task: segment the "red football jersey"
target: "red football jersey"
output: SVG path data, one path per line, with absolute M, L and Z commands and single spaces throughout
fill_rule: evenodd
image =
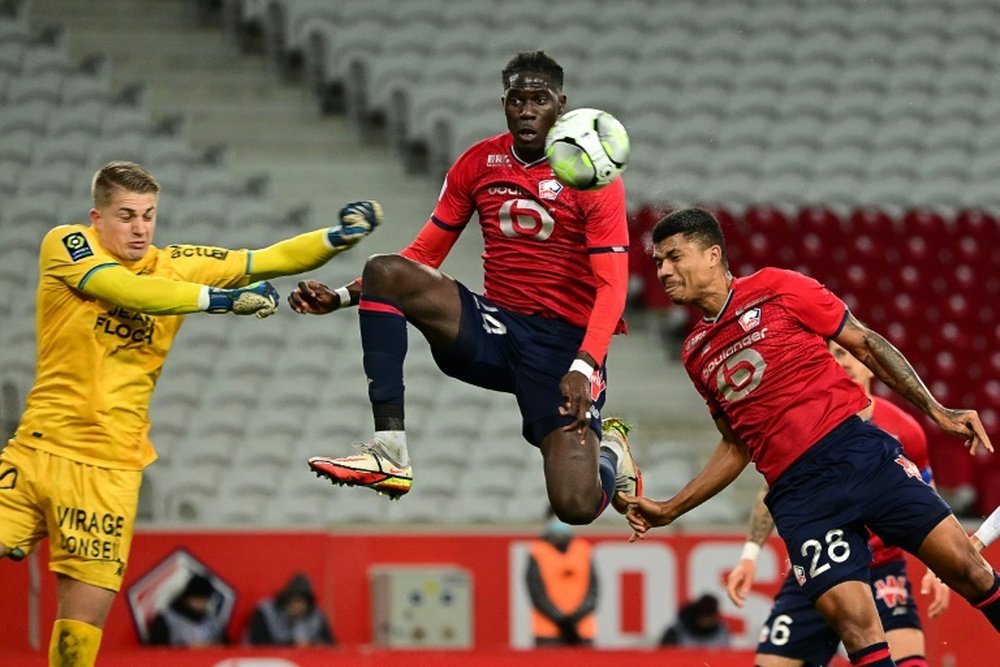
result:
M 828 351 L 825 339 L 835 336 L 847 318 L 847 305 L 818 282 L 800 273 L 767 267 L 747 277 L 735 279 L 721 312 L 714 318 L 697 323 L 685 341 L 682 356 L 684 366 L 715 417 L 725 414 L 734 431 L 749 448 L 752 459 L 771 487 L 789 465 L 841 422 L 866 407 L 869 402 L 862 389 L 850 379 Z
M 894 437 L 901 443 L 904 453 L 919 469 L 924 480 L 929 482 L 932 478 L 926 433 L 912 416 L 888 400 L 873 397 L 874 409 L 871 422 Z M 879 538 L 872 534 L 869 543 L 873 551 L 872 568 L 889 561 L 903 558 L 903 552 L 899 547 L 886 547 Z
M 585 329 L 593 312 L 597 284 L 604 278 L 593 274 L 589 255 L 615 252 L 626 258 L 629 244 L 624 188 L 620 178 L 600 190 L 578 191 L 559 183 L 545 158 L 529 163 L 521 162 L 512 149 L 513 137 L 508 132 L 477 143 L 461 155 L 449 171 L 430 222 L 456 238 L 476 212 L 484 239 L 484 292 L 495 303 L 517 313 L 559 318 Z M 404 250 L 406 255 L 437 267 L 455 240 L 446 237 Z M 611 314 L 610 330 L 625 331 L 620 312 Z M 622 306 L 627 285 L 621 284 Z

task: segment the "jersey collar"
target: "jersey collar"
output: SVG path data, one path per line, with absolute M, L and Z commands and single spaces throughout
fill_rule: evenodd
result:
M 732 300 L 736 286 L 738 282 L 739 278 L 733 278 L 733 280 L 730 289 L 724 302 L 718 313 L 713 317 L 703 317 L 703 321 L 710 324 L 718 321 L 728 308 Z
M 540 158 L 532 162 L 528 162 L 519 157 L 516 152 L 514 148 L 513 144 L 510 145 L 509 151 L 515 160 L 521 165 L 527 168 L 533 167 L 541 163 L 547 161 L 544 155 Z

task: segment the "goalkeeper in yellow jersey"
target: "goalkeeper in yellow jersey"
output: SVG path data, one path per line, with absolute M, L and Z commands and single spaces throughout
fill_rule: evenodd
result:
M 199 312 L 269 316 L 277 306 L 277 294 L 266 279 L 314 269 L 367 236 L 382 220 L 379 204 L 367 200 L 344 206 L 337 226 L 305 233 L 256 251 L 180 245 L 158 248 L 152 244 L 160 185 L 141 166 L 126 162 L 111 162 L 96 172 L 92 186 L 91 225 L 63 225 L 49 231 L 41 243 L 36 311 L 37 374 L 17 430 L 0 455 L 0 557 L 24 558 L 44 536 L 50 538 L 50 570 L 57 574 L 58 612 L 50 640 L 49 665 L 93 666 L 105 620 L 127 564 L 143 469 L 157 457 L 148 437 L 148 409 L 155 383 L 185 314 Z M 71 645 L 75 656 L 64 654 Z

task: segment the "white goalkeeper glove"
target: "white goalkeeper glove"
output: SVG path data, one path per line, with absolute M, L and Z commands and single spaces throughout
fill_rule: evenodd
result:
M 261 281 L 239 288 L 228 289 L 208 287 L 208 305 L 205 311 L 214 314 L 226 313 L 231 312 L 238 315 L 248 315 L 252 314 L 259 318 L 264 318 L 273 314 L 276 310 L 279 299 L 279 295 L 273 286 L 267 281 Z
M 383 213 L 381 205 L 373 199 L 347 203 L 339 212 L 340 225 L 330 228 L 327 233 L 327 240 L 334 249 L 342 250 L 350 248 L 372 232 L 383 221 Z

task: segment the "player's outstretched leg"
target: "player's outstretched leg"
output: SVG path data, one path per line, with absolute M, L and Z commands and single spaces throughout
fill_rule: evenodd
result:
M 376 440 L 358 446 L 359 451 L 353 455 L 336 458 L 318 456 L 308 459 L 309 466 L 319 477 L 323 477 L 338 485 L 359 486 L 370 488 L 393 499 L 397 499 L 409 491 L 413 481 L 412 466 L 399 464 L 388 452 L 384 444 Z
M 601 446 L 602 452 L 606 449 L 614 453 L 616 458 L 615 481 L 615 493 L 611 499 L 611 503 L 615 510 L 622 514 L 626 514 L 627 506 L 620 500 L 619 493 L 634 496 L 641 496 L 643 489 L 642 473 L 635 462 L 631 452 L 628 434 L 632 427 L 619 418 L 609 417 L 602 420 L 602 437 Z

